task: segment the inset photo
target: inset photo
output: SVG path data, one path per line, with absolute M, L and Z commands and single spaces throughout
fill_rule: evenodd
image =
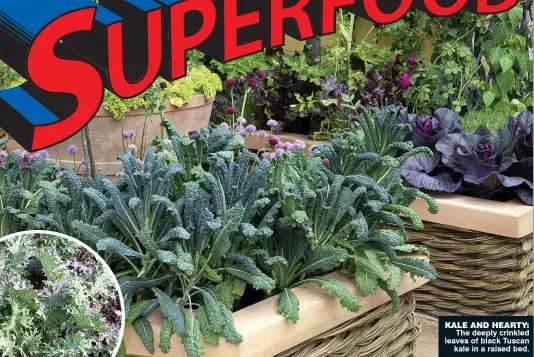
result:
M 113 357 L 117 355 L 125 324 L 124 303 L 117 280 L 109 267 L 101 257 L 86 245 L 71 237 L 53 232 L 43 231 L 26 231 L 0 238 L 0 357 Z

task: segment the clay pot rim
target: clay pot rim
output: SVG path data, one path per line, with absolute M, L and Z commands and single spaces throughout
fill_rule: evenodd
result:
M 170 103 L 170 101 L 166 99 L 166 112 L 187 110 L 194 109 L 205 106 L 214 104 L 213 103 L 215 99 L 207 100 L 203 94 L 197 94 L 192 97 L 190 102 L 181 107 L 176 107 Z M 103 105 L 101 105 L 94 118 L 107 118 L 111 117 L 115 120 L 119 121 L 122 119 L 114 119 L 109 111 L 105 109 Z M 141 107 L 133 110 L 129 112 L 125 115 L 125 119 L 129 116 L 135 116 L 144 115 L 146 109 Z

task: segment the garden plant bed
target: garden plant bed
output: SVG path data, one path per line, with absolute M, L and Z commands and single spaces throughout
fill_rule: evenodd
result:
M 304 152 L 308 155 L 308 149 L 315 145 L 319 145 L 327 143 L 327 141 L 318 141 L 309 139 L 306 135 L 291 133 L 282 133 L 278 134 L 272 135 L 278 137 L 281 142 L 293 142 L 297 140 L 303 141 L 306 145 Z M 257 132 L 245 137 L 245 147 L 250 150 L 258 150 L 265 149 L 268 141 L 268 136 L 262 139 L 258 136 Z
M 363 298 L 352 279 L 341 273 L 337 272 L 327 275 L 343 282 L 356 295 L 362 306 L 358 313 L 349 312 L 332 298 L 314 285 L 305 285 L 292 289 L 300 301 L 300 320 L 294 325 L 289 323 L 277 310 L 278 295 L 233 313 L 236 329 L 243 335 L 244 341 L 238 345 L 230 344 L 221 338 L 219 347 L 205 346 L 205 357 L 275 357 L 328 356 L 332 353 L 346 349 L 359 353 L 354 356 L 374 356 L 380 351 L 380 356 L 411 356 L 414 349 L 414 341 L 419 333 L 419 325 L 414 313 L 414 301 L 411 294 L 401 297 L 401 305 L 397 313 L 392 313 L 390 298 L 384 291 L 378 290 Z M 145 348 L 132 326 L 128 326 L 125 332 L 124 341 L 127 349 L 126 354 L 133 357 L 152 356 Z M 405 294 L 426 283 L 426 279 L 418 278 L 414 281 L 404 272 L 398 294 Z M 158 311 L 148 317 L 153 327 L 156 347 L 159 343 L 159 329 L 163 314 Z M 171 339 L 173 356 L 178 357 L 186 355 L 178 336 L 174 335 Z M 157 347 L 154 356 L 167 356 Z M 384 328 L 393 333 L 384 333 Z
M 458 315 L 532 315 L 532 252 L 532 207 L 524 204 L 517 200 L 506 202 L 487 201 L 483 199 L 444 194 L 433 194 L 441 211 L 435 215 L 428 215 L 418 200 L 410 206 L 417 211 L 426 223 L 424 232 L 409 231 L 409 241 L 415 244 L 424 244 L 430 251 L 432 263 L 438 273 L 437 279 L 415 291 L 418 309 L 433 316 Z
M 89 124 L 93 144 L 96 169 L 103 171 L 112 176 L 122 170 L 122 163 L 115 158 L 124 152 L 123 141 L 123 130 L 132 130 L 136 132 L 136 138 L 135 142 L 138 148 L 140 147 L 142 133 L 145 120 L 145 108 L 138 108 L 126 114 L 124 120 L 115 120 L 108 111 L 101 107 Z M 179 108 L 171 105 L 167 100 L 165 116 L 178 130 L 182 134 L 208 126 L 212 108 L 213 101 L 207 101 L 203 95 L 194 95 L 191 102 Z M 76 162 L 78 166 L 83 158 L 81 133 L 79 133 L 65 141 L 48 149 L 51 159 L 57 160 L 66 165 L 73 163 L 73 156 L 68 153 L 67 148 L 71 145 L 76 145 L 80 150 L 76 156 Z M 147 121 L 146 130 L 147 142 L 149 146 L 152 140 L 160 133 L 160 117 L 158 113 L 154 113 Z M 8 144 L 10 151 L 17 149 L 22 149 L 17 143 L 11 140 Z

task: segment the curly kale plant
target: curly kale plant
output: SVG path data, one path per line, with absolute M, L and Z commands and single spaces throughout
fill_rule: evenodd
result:
M 325 167 L 324 162 L 320 157 L 306 158 L 301 151 L 294 153 L 285 153 L 278 158 L 272 169 L 269 193 L 275 203 L 264 217 L 269 217 L 274 231 L 273 239 L 256 252 L 262 269 L 276 280 L 276 291 L 281 293 L 279 299 L 279 311 L 294 324 L 298 319 L 298 298 L 288 289 L 306 283 L 315 283 L 322 287 L 326 292 L 339 298 L 342 305 L 353 312 L 361 307 L 356 298 L 338 281 L 322 276 L 326 273 L 345 267 L 349 273 L 354 274 L 359 288 L 364 295 L 371 294 L 378 286 L 385 290 L 398 302 L 396 291 L 400 285 L 401 271 L 428 278 L 435 278 L 435 271 L 425 260 L 397 255 L 397 252 L 426 252 L 421 248 L 405 244 L 406 237 L 404 225 L 397 213 L 403 213 L 411 219 L 414 226 L 421 230 L 423 222 L 397 197 L 393 197 L 388 191 L 388 187 L 379 185 L 368 175 L 336 175 Z M 405 192 L 403 199 L 409 196 L 413 200 L 418 193 Z M 400 175 L 396 175 L 396 188 L 402 185 Z M 387 224 L 391 224 L 399 230 L 388 229 Z
M 116 283 L 99 262 L 88 251 L 71 241 L 50 235 L 20 235 L 9 239 L 0 244 L 0 264 L 2 275 L 0 279 L 0 356 L 9 357 L 61 357 L 65 356 L 92 357 L 100 356 L 110 357 L 118 344 L 117 338 L 121 327 L 121 308 Z
M 14 152 L 4 159 L 0 157 L 0 237 L 12 233 L 33 228 L 32 223 L 32 215 L 38 214 L 40 200 L 44 194 L 42 189 L 42 185 L 49 184 L 56 179 L 57 168 L 40 156 L 27 155 L 21 152 Z
M 166 317 L 161 329 L 160 350 L 169 352 L 171 335 L 180 335 L 189 357 L 203 355 L 202 335 L 207 344 L 218 344 L 219 335 L 232 343 L 239 343 L 242 338 L 234 327 L 230 309 L 235 298 L 242 294 L 236 292 L 237 287 L 244 289 L 249 283 L 255 288 L 270 292 L 274 287 L 274 281 L 262 273 L 247 255 L 229 252 L 235 248 L 234 242 L 260 238 L 269 231 L 257 231 L 249 222 L 255 210 L 265 203 L 254 199 L 260 192 L 261 180 L 265 180 L 265 162 L 257 162 L 252 172 L 246 172 L 251 155 L 246 151 L 235 165 L 227 165 L 222 161 L 216 162 L 214 174 L 206 174 L 207 189 L 202 188 L 198 182 L 184 182 L 182 193 L 173 202 L 169 198 L 172 179 L 183 171 L 177 163 L 165 168 L 165 157 L 148 150 L 142 171 L 131 154 L 121 157 L 124 167 L 117 184 L 104 180 L 102 192 L 98 193 L 85 189 L 90 199 L 106 208 L 95 223 L 112 223 L 106 231 L 100 226 L 76 220 L 71 223 L 76 233 L 102 252 L 116 272 L 126 301 L 127 322 L 133 324 L 148 351 L 154 352 L 153 332 L 145 317 L 159 307 Z M 233 289 L 229 295 L 223 276 L 232 276 Z

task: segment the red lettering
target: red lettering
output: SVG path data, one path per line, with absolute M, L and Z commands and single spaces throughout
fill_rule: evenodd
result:
M 260 51 L 264 48 L 261 40 L 252 41 L 238 46 L 237 35 L 239 29 L 259 23 L 260 16 L 259 11 L 256 11 L 241 15 L 237 15 L 237 0 L 224 0 L 224 60 L 227 61 Z
M 109 77 L 113 91 L 120 97 L 127 98 L 132 97 L 144 91 L 153 83 L 157 76 L 161 62 L 162 54 L 161 9 L 147 14 L 148 30 L 148 67 L 144 77 L 136 83 L 131 83 L 126 80 L 124 76 L 123 58 L 122 43 L 123 45 L 122 32 L 122 22 L 111 25 L 108 30 Z
M 288 8 L 284 8 L 284 0 L 271 0 L 271 46 L 274 47 L 283 45 L 284 36 L 283 25 L 284 19 L 293 18 L 297 23 L 301 39 L 313 37 L 313 32 L 309 16 L 303 9 L 308 4 L 310 0 L 301 0 L 296 4 Z
M 457 13 L 464 7 L 468 0 L 457 0 L 453 5 L 446 7 L 439 5 L 436 0 L 424 0 L 425 5 L 430 12 L 435 15 L 440 16 L 450 16 Z
M 356 0 L 323 0 L 323 14 L 322 33 L 323 35 L 327 34 L 334 33 L 336 28 L 335 23 L 336 19 L 335 12 L 336 8 L 348 5 L 353 5 Z
M 378 7 L 377 0 L 364 0 L 365 9 L 369 16 L 373 21 L 377 23 L 384 24 L 392 23 L 397 21 L 405 15 L 410 8 L 412 4 L 412 0 L 402 0 L 399 6 L 396 10 L 391 13 L 385 13 Z
M 500 3 L 495 5 L 492 5 L 488 4 L 488 0 L 479 0 L 477 3 L 477 13 L 484 14 L 498 13 L 506 11 L 514 7 L 518 2 L 518 0 L 504 0 Z
M 208 0 L 187 0 L 177 3 L 171 7 L 171 44 L 172 78 L 173 80 L 184 76 L 186 71 L 186 51 L 194 48 L 206 40 L 214 29 L 216 20 L 216 10 L 212 1 Z M 202 27 L 198 32 L 190 36 L 186 36 L 184 23 L 186 14 L 195 11 L 200 12 L 203 18 Z
M 54 47 L 60 39 L 74 32 L 91 30 L 96 8 L 90 8 L 72 12 L 59 17 L 40 32 L 29 51 L 27 66 L 30 78 L 37 86 L 46 91 L 54 93 L 68 93 L 74 95 L 77 100 L 77 108 L 69 117 L 53 124 L 36 127 L 31 149 L 32 151 L 47 147 L 63 141 L 83 128 L 95 114 L 99 107 L 103 96 L 103 86 L 102 81 L 96 69 L 86 63 L 78 61 L 57 58 L 54 52 Z

